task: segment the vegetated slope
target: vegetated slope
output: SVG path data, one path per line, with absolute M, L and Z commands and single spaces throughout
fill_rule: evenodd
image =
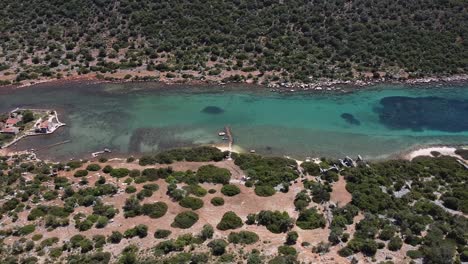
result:
M 412 76 L 447 75 L 467 72 L 468 52 L 466 40 L 468 33 L 467 5 L 465 1 L 449 0 L 426 1 L 422 0 L 396 1 L 387 0 L 327 1 L 320 0 L 304 1 L 297 0 L 231 1 L 190 1 L 186 0 L 164 1 L 103 0 L 59 1 L 32 0 L 26 3 L 22 1 L 0 1 L 0 41 L 5 62 L 0 60 L 0 72 L 19 72 L 17 80 L 36 78 L 43 76 L 55 77 L 60 69 L 60 74 L 86 73 L 90 71 L 105 72 L 136 68 L 149 71 L 170 72 L 164 75 L 168 78 L 202 79 L 207 76 L 234 81 L 250 79 L 254 81 L 296 81 L 309 82 L 321 77 L 340 79 L 387 76 L 394 78 Z M 21 63 L 31 64 L 35 67 L 27 67 Z

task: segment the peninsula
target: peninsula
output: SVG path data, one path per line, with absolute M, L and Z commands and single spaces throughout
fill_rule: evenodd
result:
M 59 121 L 57 112 L 53 110 L 41 109 L 27 109 L 17 108 L 0 116 L 0 148 L 7 148 L 15 144 L 22 139 L 26 137 L 33 136 L 52 134 L 59 128 L 66 125 Z

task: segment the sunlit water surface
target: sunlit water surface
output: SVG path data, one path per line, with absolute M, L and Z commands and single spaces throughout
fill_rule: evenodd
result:
M 345 155 L 354 156 L 358 154 L 368 158 L 385 158 L 418 145 L 435 144 L 468 144 L 468 84 L 415 86 L 383 85 L 350 93 L 318 93 L 280 94 L 256 87 L 185 87 L 163 86 L 154 83 L 102 84 L 69 83 L 65 84 L 46 84 L 20 89 L 0 89 L 0 111 L 4 112 L 17 107 L 52 108 L 58 109 L 61 119 L 69 125 L 51 136 L 36 137 L 24 140 L 17 145 L 16 149 L 36 148 L 40 154 L 50 158 L 66 159 L 74 157 L 90 157 L 90 153 L 107 147 L 120 154 L 151 152 L 169 148 L 222 142 L 217 133 L 226 125 L 231 126 L 237 146 L 245 150 L 255 149 L 258 153 L 270 155 L 287 155 L 297 158 L 320 156 L 340 157 Z M 55 143 L 70 140 L 67 144 L 49 147 Z

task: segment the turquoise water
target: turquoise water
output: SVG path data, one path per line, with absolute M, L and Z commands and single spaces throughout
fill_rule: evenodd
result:
M 166 87 L 151 83 L 113 84 L 89 84 L 72 83 L 57 85 L 44 84 L 33 87 L 12 90 L 0 89 L 0 111 L 7 111 L 17 106 L 57 109 L 63 121 L 70 125 L 54 135 L 27 139 L 17 145 L 16 149 L 36 148 L 46 156 L 56 158 L 89 157 L 90 153 L 108 147 L 120 153 L 130 153 L 151 152 L 173 147 L 220 143 L 217 132 L 227 125 L 231 126 L 237 146 L 246 150 L 255 149 L 258 153 L 276 155 L 287 155 L 298 158 L 309 156 L 324 156 L 339 157 L 345 155 L 354 156 L 358 154 L 368 158 L 384 158 L 415 146 L 429 144 L 468 144 L 468 132 L 463 124 L 468 124 L 468 85 L 452 85 L 417 87 L 383 85 L 350 93 L 307 93 L 282 95 L 255 87 Z M 385 115 L 393 115 L 390 123 L 380 116 L 382 107 L 381 99 L 395 96 L 418 99 L 431 96 L 437 98 L 437 104 L 430 100 L 415 101 L 416 106 L 403 107 L 397 111 L 392 110 L 407 102 L 399 99 L 385 111 Z M 425 121 L 434 115 L 437 120 L 446 120 L 445 124 L 432 123 L 425 127 Z M 341 117 L 342 113 L 349 113 L 357 122 L 351 122 Z M 72 142 L 50 148 L 45 147 L 64 140 Z M 450 124 L 458 124 L 462 128 L 451 132 Z M 404 115 L 413 111 L 420 111 L 415 115 Z M 425 115 L 425 120 L 412 120 Z M 217 111 L 202 111 L 207 107 Z M 459 105 L 455 110 L 451 105 Z

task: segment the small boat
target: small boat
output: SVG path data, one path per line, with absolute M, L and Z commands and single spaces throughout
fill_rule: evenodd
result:
M 104 151 L 106 153 L 111 153 L 111 150 L 107 148 L 105 148 Z
M 249 151 L 251 152 L 249 153 L 255 153 L 257 152 L 253 149 Z
M 224 132 L 220 132 L 219 131 L 218 136 L 224 136 L 227 134 Z

